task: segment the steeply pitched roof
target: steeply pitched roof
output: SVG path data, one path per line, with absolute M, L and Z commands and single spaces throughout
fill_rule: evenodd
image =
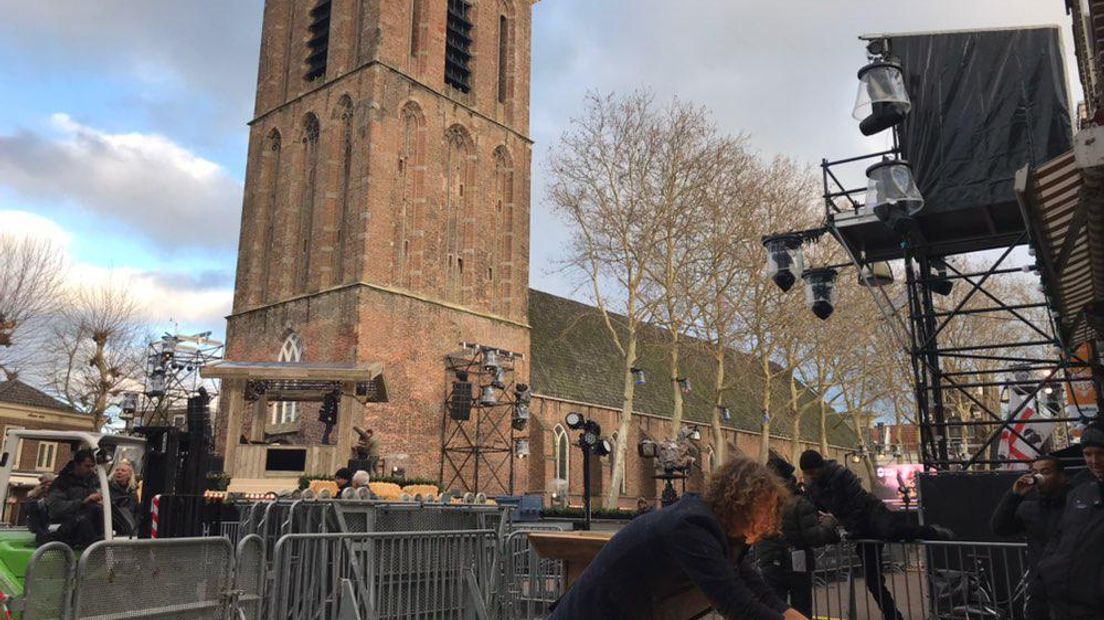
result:
M 34 407 L 72 413 L 73 409 L 64 403 L 31 386 L 16 379 L 0 383 L 0 402 Z
M 619 409 L 623 396 L 623 362 L 599 310 L 587 304 L 529 289 L 529 322 L 531 326 L 531 380 L 534 393 Z M 642 331 L 637 366 L 645 371 L 647 382 L 635 388 L 634 411 L 668 417 L 674 408 L 669 376 L 669 349 L 666 345 L 668 331 L 649 325 Z M 761 371 L 756 360 L 743 353 L 730 351 L 726 368 L 726 381 L 734 384 L 723 400 L 732 413 L 732 420 L 724 426 L 759 433 L 761 421 Z M 712 403 L 715 368 L 711 355 L 699 340 L 687 339 L 680 353 L 681 374 L 690 380 L 692 391 L 684 396 L 684 418 L 689 422 L 709 424 L 714 408 Z M 784 378 L 776 378 L 772 386 L 772 435 L 789 437 L 792 427 L 792 415 L 788 412 L 789 388 Z M 829 442 L 836 445 L 853 445 L 854 433 L 832 411 L 829 423 Z M 805 407 L 801 423 L 801 437 L 809 441 L 819 440 L 819 406 Z M 805 388 L 801 397 L 802 403 L 816 403 L 816 395 Z M 624 325 L 624 317 L 616 316 L 615 325 Z

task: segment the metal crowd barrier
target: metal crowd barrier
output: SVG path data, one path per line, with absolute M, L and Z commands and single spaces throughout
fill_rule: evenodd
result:
M 877 620 L 894 617 L 893 607 L 907 619 L 939 620 L 1024 620 L 1026 599 L 1026 544 L 1020 543 L 919 541 L 906 543 L 891 543 L 869 540 L 849 541 L 828 547 L 818 553 L 813 578 L 814 617 L 847 620 Z
M 544 618 L 550 614 L 548 607 L 564 593 L 565 579 L 565 569 L 562 561 L 540 557 L 529 545 L 529 534 L 533 531 L 544 531 L 563 528 L 540 527 L 527 530 L 515 530 L 503 539 L 501 549 L 501 570 L 495 599 L 496 603 L 495 610 L 496 617 L 503 620 Z
M 36 549 L 29 562 L 25 575 L 24 597 L 22 603 L 22 619 L 62 620 L 67 617 L 72 589 L 73 573 L 76 561 L 74 551 L 64 544 L 59 542 L 51 542 Z
M 78 564 L 72 605 L 74 618 L 94 618 L 101 620 L 156 618 L 188 618 L 194 620 L 223 620 L 229 609 L 227 593 L 231 591 L 234 549 L 228 540 L 219 537 L 145 540 L 114 540 L 95 543 L 82 553 Z
M 245 537 L 237 544 L 234 571 L 234 589 L 235 605 L 240 615 L 233 620 L 262 620 L 266 566 L 264 552 L 264 541 L 258 536 L 254 534 Z
M 289 534 L 280 539 L 276 546 L 272 580 L 269 585 L 266 618 L 292 620 L 346 617 L 373 619 L 420 617 L 443 618 L 487 618 L 487 602 L 495 590 L 497 536 L 493 530 L 456 531 L 381 532 L 358 534 Z

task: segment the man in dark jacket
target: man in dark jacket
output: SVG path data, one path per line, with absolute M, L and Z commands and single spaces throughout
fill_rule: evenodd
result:
M 806 490 L 816 507 L 835 516 L 853 539 L 873 539 L 881 541 L 903 541 L 921 539 L 946 540 L 954 536 L 947 528 L 929 525 L 921 526 L 908 521 L 905 514 L 891 512 L 882 501 L 864 489 L 856 476 L 833 460 L 826 460 L 816 450 L 807 450 L 801 455 L 799 463 L 805 478 Z M 856 548 L 864 573 L 865 583 L 886 620 L 903 620 L 892 595 L 885 585 L 882 570 L 882 557 L 884 545 L 880 543 L 859 543 Z
M 1036 576 L 1032 581 L 1030 594 L 1041 608 L 1048 609 L 1050 620 L 1099 620 L 1104 617 L 1104 425 L 1097 423 L 1084 431 L 1080 440 L 1089 475 L 1069 491 L 1064 511 L 1057 530 L 1037 567 Z M 1034 616 L 1032 620 L 1049 616 Z
M 50 522 L 62 524 L 53 538 L 76 548 L 84 547 L 103 537 L 102 515 L 103 499 L 98 483 L 94 453 L 88 449 L 82 449 L 75 453 L 72 460 L 61 471 L 47 494 L 45 502 Z
M 783 458 L 772 455 L 767 466 L 781 478 L 794 496 L 784 509 L 782 519 L 782 535 L 767 538 L 755 545 L 754 550 L 760 569 L 765 580 L 782 600 L 788 600 L 794 609 L 807 616 L 812 617 L 812 577 L 815 570 L 815 548 L 840 541 L 834 517 L 820 515 L 814 505 L 802 492 L 794 475 L 795 468 Z
M 1027 543 L 1027 567 L 1033 571 L 1057 527 L 1065 507 L 1069 485 L 1061 462 L 1054 456 L 1044 455 L 1036 459 L 1031 466 L 1031 472 L 1017 479 L 1013 485 L 998 504 L 991 517 L 990 525 L 993 532 L 999 536 L 1008 537 L 1025 536 Z
M 727 480 L 744 489 L 741 501 L 728 503 L 732 511 L 759 512 L 775 514 L 786 493 L 765 467 L 747 459 L 732 459 L 715 472 L 706 497 L 688 493 L 671 506 L 636 517 L 609 541 L 555 607 L 551 620 L 642 620 L 653 617 L 663 598 L 695 586 L 710 600 L 716 612 L 725 618 L 747 620 L 800 620 L 806 617 L 790 608 L 773 593 L 746 555 L 747 545 L 743 539 L 729 539 L 740 532 L 727 531 L 721 520 L 731 523 L 731 515 L 721 515 L 714 507 L 735 493 L 714 491 Z M 747 514 L 742 520 L 752 523 L 761 523 L 762 514 Z M 747 534 L 754 540 L 759 534 Z

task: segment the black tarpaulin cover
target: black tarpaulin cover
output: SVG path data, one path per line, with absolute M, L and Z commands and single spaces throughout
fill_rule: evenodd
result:
M 1013 176 L 1025 164 L 1038 165 L 1069 150 L 1072 141 L 1068 99 L 1058 26 L 1000 30 L 889 35 L 889 50 L 900 60 L 912 106 L 908 117 L 899 128 L 902 157 L 910 161 L 925 204 L 921 218 L 976 207 L 998 212 L 1014 206 Z

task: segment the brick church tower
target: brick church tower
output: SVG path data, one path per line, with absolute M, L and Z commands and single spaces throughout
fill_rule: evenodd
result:
M 527 321 L 530 160 L 529 107 L 531 0 L 266 0 L 255 113 L 251 126 L 234 304 L 227 328 L 227 359 L 239 361 L 298 361 L 322 364 L 383 363 L 389 401 L 349 413 L 376 432 L 382 455 L 409 455 L 404 464 L 408 475 L 438 476 L 448 380 L 444 359 L 464 340 L 520 353 L 517 381 L 528 378 L 529 330 Z M 317 404 L 277 403 L 243 422 L 242 434 L 254 440 L 282 440 L 292 445 L 318 444 L 322 433 Z M 518 488 L 525 489 L 523 468 L 519 468 Z

